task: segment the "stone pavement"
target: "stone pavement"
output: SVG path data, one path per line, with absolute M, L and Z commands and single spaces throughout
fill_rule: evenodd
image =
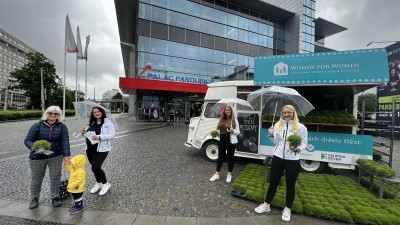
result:
M 88 174 L 84 196 L 86 210 L 80 214 L 71 216 L 67 210 L 70 201 L 65 201 L 62 207 L 58 208 L 51 207 L 49 195 L 49 181 L 46 175 L 43 183 L 39 209 L 29 210 L 28 205 L 30 201 L 29 192 L 29 167 L 27 157 L 27 150 L 22 143 L 28 129 L 34 121 L 28 121 L 8 123 L 0 123 L 0 129 L 7 132 L 3 133 L 0 142 L 0 224 L 182 224 L 277 224 L 288 224 L 281 221 L 281 209 L 273 209 L 271 213 L 259 215 L 253 212 L 256 203 L 230 196 L 230 184 L 226 184 L 223 179 L 216 182 L 208 182 L 209 177 L 215 172 L 215 164 L 205 160 L 201 151 L 188 149 L 182 144 L 186 141 L 187 125 L 167 126 L 162 123 L 151 122 L 147 123 L 132 121 L 123 115 L 117 118 L 120 127 L 112 150 L 104 165 L 105 171 L 112 186 L 109 192 L 103 196 L 87 193 L 94 182 L 89 165 L 85 168 Z M 70 132 L 72 156 L 84 152 L 85 143 L 83 139 L 72 138 L 72 133 L 82 126 L 82 122 L 69 118 L 66 123 Z M 291 224 L 343 224 L 341 223 L 300 215 L 293 214 Z M 246 164 L 254 161 L 237 157 L 233 176 L 237 176 Z M 222 170 L 222 176 L 226 176 L 226 164 Z M 68 176 L 64 173 L 63 177 Z

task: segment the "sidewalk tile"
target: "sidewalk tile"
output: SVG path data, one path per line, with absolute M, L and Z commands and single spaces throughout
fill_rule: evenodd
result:
M 137 217 L 137 215 L 135 214 L 117 213 L 112 212 L 98 225 L 132 225 Z
M 70 223 L 77 224 L 91 224 L 96 225 L 102 222 L 110 213 L 111 212 L 97 211 L 85 211 L 78 213 L 76 217 L 70 221 Z
M 70 215 L 70 214 L 67 208 L 61 207 L 57 207 L 59 208 L 53 208 L 52 212 L 47 216 L 42 219 L 44 221 L 54 222 L 61 223 L 71 223 L 69 222 L 77 216 L 75 215 Z
M 227 225 L 227 222 L 225 218 L 197 218 L 197 225 Z
M 15 216 L 23 212 L 24 211 L 29 210 L 28 208 L 28 204 L 24 203 L 17 202 L 13 202 L 13 203 L 8 204 L 1 208 L 0 213 L 0 215 L 11 216 Z
M 139 215 L 136 219 L 133 225 L 161 225 L 165 224 L 166 218 L 166 216 L 155 216 L 143 215 Z
M 0 208 L 1 208 L 7 205 L 12 203 L 13 201 L 6 200 L 0 199 Z
M 196 225 L 196 217 L 169 217 L 169 215 L 166 219 L 165 225 Z
M 39 205 L 39 207 L 35 209 L 29 209 L 17 215 L 19 218 L 23 218 L 36 220 L 40 220 L 47 216 L 52 212 L 54 208 L 49 206 L 43 206 Z
M 244 225 L 242 224 L 251 225 L 258 225 L 257 220 L 253 217 L 238 217 L 236 218 L 226 218 L 228 225 Z

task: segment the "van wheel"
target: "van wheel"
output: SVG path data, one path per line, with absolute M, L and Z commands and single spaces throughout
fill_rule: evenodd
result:
M 207 142 L 204 147 L 205 151 L 205 156 L 207 160 L 212 162 L 216 162 L 218 158 L 218 142 L 212 140 Z
M 301 170 L 304 172 L 315 173 L 319 173 L 323 172 L 326 168 L 326 164 L 327 163 L 323 162 L 308 160 L 304 160 L 300 159 Z

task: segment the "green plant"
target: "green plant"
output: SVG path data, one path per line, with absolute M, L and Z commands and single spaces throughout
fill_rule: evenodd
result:
M 287 139 L 287 140 L 292 147 L 297 148 L 301 143 L 301 138 L 300 136 L 296 134 L 294 134 L 290 135 Z
M 38 149 L 50 150 L 51 146 L 51 145 L 48 141 L 44 140 L 39 140 L 35 141 L 32 147 L 32 150 L 35 151 L 40 150 Z
M 356 161 L 359 167 L 363 169 L 376 176 L 383 177 L 388 177 L 388 178 L 396 176 L 395 175 L 395 171 L 385 164 L 381 164 L 372 160 L 368 159 L 359 159 Z
M 216 138 L 218 135 L 219 134 L 217 130 L 212 130 L 210 133 L 210 135 L 213 137 L 211 138 Z

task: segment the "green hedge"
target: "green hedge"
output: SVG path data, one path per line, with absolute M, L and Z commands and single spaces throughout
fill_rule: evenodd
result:
M 344 111 L 339 111 L 317 110 L 313 110 L 308 115 L 304 117 L 299 117 L 300 122 L 324 123 L 339 124 L 344 124 L 359 125 L 359 121 L 353 115 L 348 113 Z M 271 120 L 273 119 L 273 115 L 265 114 L 262 115 L 262 120 Z M 275 121 L 279 121 L 279 117 L 275 117 Z
M 379 225 L 382 224 L 400 224 L 400 199 L 379 199 L 372 195 L 366 190 L 349 177 L 338 176 L 325 174 L 320 174 L 300 173 L 296 185 L 296 198 L 292 210 L 294 213 L 303 214 L 311 216 L 350 223 Z M 234 181 L 232 184 L 233 191 L 237 192 L 244 193 L 243 197 L 259 203 L 264 201 L 268 186 L 266 169 L 264 166 L 249 164 L 245 168 Z M 275 207 L 282 208 L 285 206 L 285 199 L 286 191 L 283 176 L 276 195 L 271 204 Z
M 11 110 L 9 111 L 0 111 L 0 121 L 14 121 L 32 119 L 40 119 L 42 116 L 43 112 L 39 110 Z M 73 110 L 66 110 L 66 116 L 73 116 L 75 115 L 75 111 Z
M 390 178 L 395 176 L 395 171 L 392 169 L 386 164 L 382 164 L 369 159 L 359 159 L 355 162 L 357 162 L 358 166 L 364 170 L 365 170 L 374 175 L 380 177 L 385 177 Z

